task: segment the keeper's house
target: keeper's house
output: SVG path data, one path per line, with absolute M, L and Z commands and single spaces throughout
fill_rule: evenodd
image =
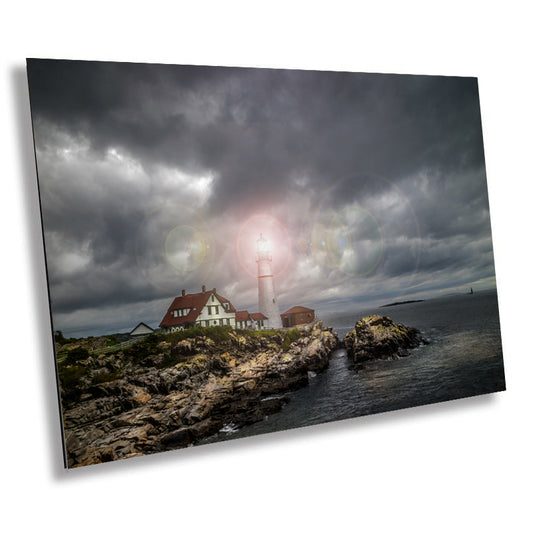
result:
M 285 312 L 281 314 L 282 323 L 283 327 L 292 327 L 298 325 L 306 324 L 315 321 L 315 310 L 301 306 L 295 306 Z
M 236 323 L 235 317 L 236 311 L 231 302 L 217 293 L 216 288 L 207 291 L 203 285 L 201 293 L 187 294 L 185 290 L 182 290 L 182 295 L 173 300 L 160 324 L 160 326 L 164 332 L 173 332 L 182 330 L 190 327 L 201 326 L 207 327 L 228 325 L 235 329 Z

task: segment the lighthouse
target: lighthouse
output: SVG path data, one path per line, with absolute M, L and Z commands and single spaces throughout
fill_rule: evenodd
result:
M 261 233 L 257 243 L 258 285 L 258 294 L 259 312 L 268 317 L 269 329 L 278 329 L 282 327 L 280 313 L 274 289 L 274 283 L 272 271 L 272 258 L 267 241 Z

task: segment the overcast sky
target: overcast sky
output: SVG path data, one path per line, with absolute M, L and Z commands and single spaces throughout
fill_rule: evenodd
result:
M 191 293 L 214 287 L 239 309 L 258 311 L 254 243 L 262 231 L 271 245 L 276 288 L 281 312 L 295 305 L 307 305 L 321 313 L 379 305 L 398 299 L 423 298 L 495 286 L 477 80 L 468 78 L 63 61 L 29 60 L 28 71 L 54 328 L 69 337 L 131 330 L 140 320 L 157 327 L 173 297 L 184 289 Z

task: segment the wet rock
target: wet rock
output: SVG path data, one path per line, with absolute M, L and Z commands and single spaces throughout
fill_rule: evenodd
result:
M 183 428 L 171 432 L 165 435 L 161 439 L 161 444 L 163 449 L 171 449 L 180 447 L 184 447 L 191 443 L 193 439 L 191 432 L 188 428 Z
M 361 319 L 355 326 L 344 338 L 344 345 L 347 352 L 356 362 L 361 362 L 374 359 L 382 359 L 403 357 L 408 355 L 408 350 L 415 348 L 424 342 L 418 330 L 399 323 L 394 323 L 391 318 L 385 316 L 373 315 Z

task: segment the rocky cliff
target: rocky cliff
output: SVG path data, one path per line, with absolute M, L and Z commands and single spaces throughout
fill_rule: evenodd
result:
M 338 339 L 332 331 L 318 322 L 311 327 L 279 332 L 240 332 L 225 328 L 207 328 L 194 334 L 152 335 L 142 342 L 122 351 L 85 357 L 82 352 L 74 352 L 59 365 L 60 385 L 68 462 L 69 468 L 188 446 L 220 430 L 224 424 L 244 425 L 260 420 L 266 415 L 280 409 L 286 400 L 278 394 L 307 385 L 309 371 L 320 372 L 327 367 L 330 353 L 338 346 Z
M 390 317 L 373 315 L 361 319 L 355 326 L 344 338 L 343 343 L 349 355 L 357 362 L 361 362 L 378 358 L 385 359 L 402 357 L 408 355 L 408 350 L 416 347 L 425 342 L 417 329 L 405 326 L 399 323 L 394 323 Z

